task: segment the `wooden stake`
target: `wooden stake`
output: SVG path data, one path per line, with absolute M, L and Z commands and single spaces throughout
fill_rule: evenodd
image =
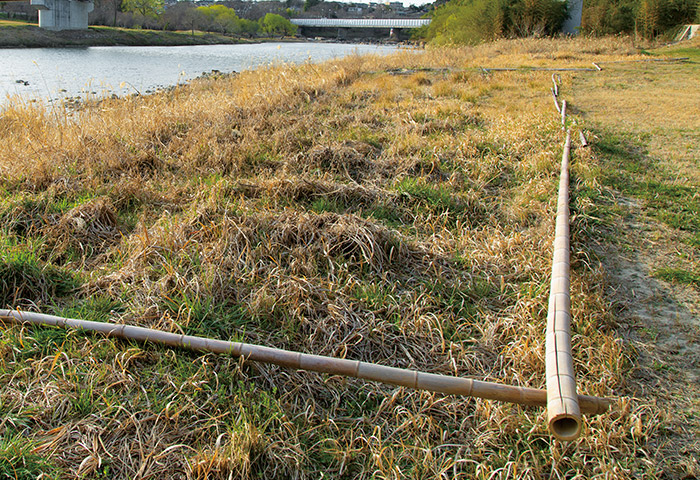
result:
M 66 318 L 37 313 L 0 309 L 0 319 L 21 323 L 99 332 L 111 337 L 154 343 L 198 351 L 240 356 L 247 360 L 274 364 L 284 367 L 352 377 L 446 394 L 469 396 L 502 401 L 531 406 L 545 406 L 547 402 L 547 391 L 538 389 L 505 385 L 463 378 L 421 372 L 350 360 L 307 354 L 262 346 L 172 333 L 135 326 Z M 584 412 L 593 414 L 604 413 L 612 403 L 607 399 L 582 395 L 578 400 Z

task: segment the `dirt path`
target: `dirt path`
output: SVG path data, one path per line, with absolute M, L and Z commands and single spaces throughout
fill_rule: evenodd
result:
M 700 347 L 700 295 L 691 287 L 676 285 L 654 278 L 652 274 L 670 253 L 672 243 L 656 240 L 664 227 L 645 218 L 642 209 L 635 201 L 626 201 L 629 215 L 621 225 L 627 242 L 636 246 L 631 252 L 614 245 L 597 244 L 595 249 L 608 275 L 609 282 L 608 293 L 610 299 L 616 307 L 620 335 L 636 355 L 625 393 L 656 407 L 662 417 L 664 426 L 648 444 L 654 458 L 670 478 L 695 478 L 700 472 Z

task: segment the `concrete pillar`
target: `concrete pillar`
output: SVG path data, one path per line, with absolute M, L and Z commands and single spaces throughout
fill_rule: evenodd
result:
M 63 30 L 88 29 L 88 13 L 94 9 L 94 3 L 90 0 L 31 0 L 31 5 L 36 6 L 39 10 L 39 27 L 51 30 Z
M 564 23 L 562 28 L 562 32 L 567 34 L 578 35 L 581 24 L 583 4 L 583 0 L 568 0 L 569 17 Z

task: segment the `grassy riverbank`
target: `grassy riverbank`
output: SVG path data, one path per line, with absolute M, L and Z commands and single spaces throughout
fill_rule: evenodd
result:
M 660 372 L 680 369 L 663 348 L 647 353 L 656 340 L 644 336 L 647 325 L 620 310 L 615 264 L 630 251 L 628 220 L 663 226 L 663 238 L 688 256 L 667 267 L 695 272 L 700 247 L 692 239 L 698 209 L 682 210 L 697 198 L 697 119 L 685 118 L 690 136 L 643 115 L 605 110 L 595 95 L 605 89 L 607 101 L 621 101 L 632 88 L 652 109 L 663 97 L 644 93 L 668 74 L 677 75 L 679 91 L 696 91 L 698 63 L 644 63 L 627 39 L 506 40 L 474 48 L 404 52 L 388 57 L 352 57 L 320 65 L 280 66 L 213 79 L 201 79 L 167 93 L 106 101 L 74 110 L 15 103 L 3 108 L 0 120 L 0 301 L 3 305 L 89 319 L 106 320 L 533 387 L 544 386 L 544 335 L 559 164 L 564 135 L 550 95 L 551 71 L 484 72 L 479 66 L 589 67 L 594 60 L 604 71 L 561 72 L 561 95 L 571 103 L 573 136 L 585 130 L 594 147 L 574 149 L 572 169 L 572 302 L 575 364 L 581 393 L 613 397 L 615 407 L 605 415 L 586 417 L 582 439 L 567 445 L 553 441 L 545 427 L 545 410 L 474 399 L 457 398 L 138 344 L 61 330 L 7 326 L 0 337 L 0 476 L 62 478 L 464 478 L 652 478 L 698 474 L 696 429 L 699 410 L 681 376 L 670 380 Z M 672 290 L 648 291 L 693 310 L 692 282 L 677 281 L 656 269 L 640 278 L 686 292 L 681 299 Z M 697 371 L 697 330 L 687 327 L 689 372 Z M 688 157 L 676 158 L 673 147 L 652 145 L 658 131 L 687 150 Z M 678 107 L 692 111 L 696 96 L 673 95 Z M 671 336 L 672 328 L 658 321 L 654 331 Z M 628 210 L 631 201 L 653 210 Z M 651 181 L 662 197 L 646 194 Z
M 0 21 L 0 48 L 29 47 L 70 47 L 103 46 L 169 46 L 248 43 L 253 42 L 246 39 L 205 32 L 176 32 L 155 30 L 131 29 L 97 26 L 91 26 L 87 30 L 53 31 L 42 29 L 35 25 L 18 22 L 6 21 Z

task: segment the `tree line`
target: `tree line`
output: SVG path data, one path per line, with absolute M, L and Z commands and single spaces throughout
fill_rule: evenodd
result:
M 196 6 L 193 2 L 181 1 L 166 7 L 162 0 L 95 0 L 95 11 L 90 15 L 90 23 L 131 28 L 141 28 L 171 30 L 185 30 L 215 32 L 226 35 L 250 37 L 261 36 L 280 36 L 296 34 L 297 28 L 284 15 L 277 13 L 265 13 L 256 20 L 239 17 L 234 9 L 222 4 L 216 4 L 209 6 Z
M 566 0 L 451 0 L 431 11 L 432 23 L 418 32 L 416 36 L 437 45 L 452 44 L 473 44 L 498 38 L 550 35 L 558 33 L 568 16 Z M 599 35 L 635 33 L 647 38 L 671 34 L 678 25 L 700 22 L 700 0 L 584 0 L 581 32 Z
M 586 0 L 582 21 L 582 28 L 583 32 L 601 35 L 623 33 L 636 33 L 646 38 L 652 38 L 657 36 L 671 33 L 680 25 L 695 23 L 700 23 L 700 0 Z

